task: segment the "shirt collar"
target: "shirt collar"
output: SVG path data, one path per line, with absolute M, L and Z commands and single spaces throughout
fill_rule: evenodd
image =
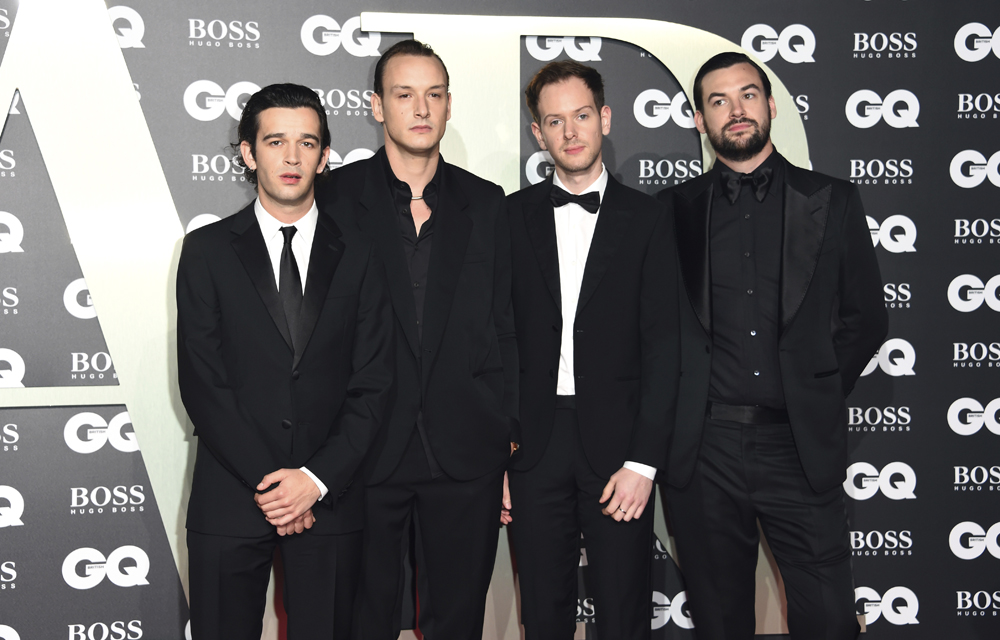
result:
M 772 167 L 773 174 L 767 192 L 769 196 L 775 196 L 779 194 L 784 184 L 784 159 L 775 147 L 765 160 L 757 168 L 768 167 Z M 725 180 L 721 176 L 722 173 L 727 171 L 733 173 L 738 173 L 726 164 L 722 158 L 717 157 L 713 169 L 717 171 L 720 175 L 720 180 Z M 715 197 L 724 197 L 725 189 L 718 189 Z
M 582 195 L 586 193 L 597 191 L 600 196 L 603 205 L 604 195 L 608 181 L 608 173 L 604 164 L 602 162 L 602 171 L 599 177 L 590 185 L 581 191 L 578 195 Z M 558 173 L 553 169 L 553 184 L 558 187 L 572 193 L 559 178 Z
M 254 211 L 263 237 L 267 242 L 280 233 L 280 228 L 287 226 L 293 226 L 297 227 L 296 236 L 301 236 L 307 246 L 311 246 L 318 220 L 318 208 L 314 199 L 310 209 L 304 216 L 291 225 L 286 225 L 275 218 L 267 212 L 261 203 L 258 197 L 254 204 Z

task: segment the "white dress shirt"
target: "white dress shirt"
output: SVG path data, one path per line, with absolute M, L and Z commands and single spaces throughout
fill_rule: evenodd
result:
M 554 214 L 560 281 L 561 310 L 563 321 L 557 382 L 557 395 L 575 395 L 573 331 L 582 281 L 600 210 L 596 214 L 592 214 L 574 202 L 554 208 Z M 602 164 L 602 172 L 595 182 L 581 191 L 579 195 L 591 192 L 599 192 L 602 202 L 609 177 L 606 168 Z M 651 466 L 627 460 L 623 466 L 650 479 L 655 478 L 656 468 Z M 572 193 L 559 178 L 558 172 L 553 172 L 553 185 Z
M 308 213 L 291 225 L 286 225 L 275 218 L 266 211 L 258 198 L 254 205 L 254 211 L 271 261 L 276 287 L 280 287 L 280 259 L 284 244 L 284 237 L 280 229 L 286 226 L 295 226 L 297 230 L 291 241 L 292 251 L 300 276 L 303 292 L 305 291 L 310 256 L 318 218 L 318 208 L 314 201 Z M 299 469 L 312 480 L 320 491 L 320 501 L 327 495 L 328 489 L 324 483 L 307 468 L 304 466 Z

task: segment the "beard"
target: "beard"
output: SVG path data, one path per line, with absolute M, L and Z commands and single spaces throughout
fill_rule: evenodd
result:
M 770 129 L 770 117 L 764 121 L 763 126 L 754 120 L 747 118 L 743 118 L 729 123 L 720 131 L 714 131 L 708 130 L 707 134 L 711 145 L 715 151 L 716 155 L 732 162 L 744 162 L 751 159 L 764 149 L 769 139 Z M 726 136 L 726 130 L 737 124 L 753 124 L 753 132 L 748 136 L 733 138 Z

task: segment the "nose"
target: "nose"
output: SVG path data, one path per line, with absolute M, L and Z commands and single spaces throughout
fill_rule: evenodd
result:
M 744 106 L 740 100 L 735 100 L 731 102 L 731 106 L 730 119 L 737 119 L 743 117 L 745 114 L 745 110 Z
M 577 130 L 576 123 L 575 119 L 569 119 L 565 124 L 563 130 L 563 135 L 564 139 L 569 140 L 577 137 Z
M 414 113 L 417 118 L 426 118 L 429 114 L 429 104 L 425 96 L 421 96 L 417 95 L 414 101 Z
M 298 166 L 301 162 L 301 150 L 298 144 L 291 144 L 286 146 L 286 151 L 284 159 L 284 163 L 293 166 Z

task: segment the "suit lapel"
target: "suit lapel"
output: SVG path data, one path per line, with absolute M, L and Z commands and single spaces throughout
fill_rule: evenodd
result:
M 430 354 L 431 358 L 422 358 L 423 380 L 425 385 L 444 333 L 464 260 L 473 224 L 466 211 L 468 201 L 458 184 L 454 182 L 450 167 L 446 163 L 442 170 L 438 210 L 434 212 L 435 227 L 428 272 L 428 285 L 423 313 L 422 345 L 425 352 Z
M 290 350 L 293 350 L 291 337 L 274 276 L 274 272 L 261 231 L 254 214 L 253 203 L 235 215 L 231 230 L 235 236 L 231 244 L 242 263 L 249 277 L 277 328 Z
M 675 215 L 675 226 L 677 234 L 677 245 L 681 271 L 686 291 L 695 313 L 707 334 L 711 335 L 712 328 L 711 307 L 710 238 L 710 218 L 715 182 L 711 177 L 706 177 L 703 185 L 696 185 L 694 190 L 679 187 L 674 193 Z M 705 176 L 714 176 L 716 172 L 711 172 Z
M 381 159 L 377 156 L 368 161 L 368 171 L 360 203 L 366 211 L 359 216 L 358 223 L 361 230 L 370 237 L 374 238 L 385 267 L 392 305 L 408 344 L 415 357 L 420 356 L 420 342 L 417 331 L 415 303 L 412 290 L 407 285 L 411 279 L 404 255 L 395 208 L 381 164 Z
M 593 295 L 608 269 L 635 212 L 622 207 L 623 195 L 620 190 L 621 186 L 609 172 L 608 180 L 597 223 L 589 251 L 581 285 L 576 313 L 578 317 Z
M 832 184 L 817 181 L 809 174 L 786 162 L 785 167 L 786 174 L 784 191 L 781 275 L 781 333 L 787 328 L 801 306 L 816 268 L 823 242 L 829 213 Z
M 297 367 L 307 346 L 323 308 L 336 269 L 343 255 L 344 245 L 339 238 L 340 232 L 334 221 L 321 212 L 318 219 L 310 256 L 306 284 L 298 326 L 293 328 L 293 342 L 295 349 L 293 369 Z
M 547 196 L 551 187 L 551 178 L 544 183 L 550 188 L 538 189 L 542 197 L 526 205 L 525 218 L 526 230 L 544 279 L 557 308 L 561 310 L 561 292 L 560 287 L 557 240 L 555 228 L 553 207 Z

